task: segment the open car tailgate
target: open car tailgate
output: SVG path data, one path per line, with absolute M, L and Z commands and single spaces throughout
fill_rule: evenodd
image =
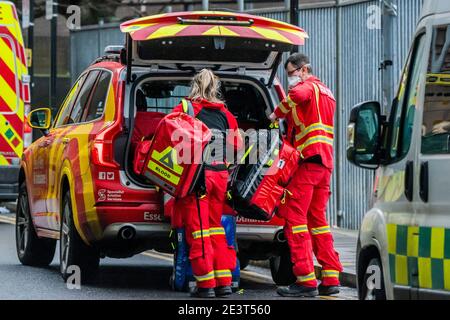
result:
M 128 34 L 127 41 L 127 63 L 130 67 L 156 65 L 171 68 L 183 68 L 209 66 L 216 70 L 223 70 L 233 68 L 243 68 L 257 70 L 272 70 L 278 66 L 282 53 L 291 51 L 294 46 L 303 45 L 308 35 L 303 29 L 286 23 L 262 17 L 245 14 L 222 12 L 209 11 L 205 12 L 180 12 L 159 15 L 136 19 L 121 24 L 121 31 Z

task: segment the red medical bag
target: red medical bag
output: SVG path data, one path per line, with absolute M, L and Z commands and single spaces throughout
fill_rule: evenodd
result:
M 189 105 L 189 114 L 179 112 L 169 114 L 162 119 L 158 125 L 146 158 L 142 174 L 147 178 L 172 196 L 181 198 L 194 191 L 194 188 L 199 177 L 203 166 L 203 152 L 211 138 L 211 132 L 205 124 L 199 120 L 194 118 L 192 105 Z
M 152 140 L 144 140 L 136 144 L 137 145 L 135 151 L 133 165 L 133 169 L 136 174 L 141 175 L 143 174 L 144 165 L 152 143 Z
M 242 216 L 251 219 L 269 221 L 272 217 L 287 191 L 285 188 L 297 166 L 301 155 L 289 144 L 277 135 L 271 138 L 265 153 L 259 154 L 256 164 L 252 164 L 240 165 L 237 172 L 231 187 L 232 201 L 233 208 Z

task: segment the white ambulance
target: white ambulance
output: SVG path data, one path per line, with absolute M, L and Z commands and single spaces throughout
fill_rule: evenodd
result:
M 446 0 L 426 1 L 400 82 L 398 92 L 388 117 L 381 116 L 379 102 L 365 102 L 353 108 L 348 131 L 349 135 L 348 158 L 353 164 L 364 168 L 377 169 L 374 190 L 374 206 L 366 213 L 360 230 L 357 253 L 357 270 L 359 297 L 365 299 L 450 299 L 450 66 L 450 2 Z

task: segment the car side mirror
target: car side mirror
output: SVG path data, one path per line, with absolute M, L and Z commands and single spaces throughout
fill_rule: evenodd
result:
M 352 163 L 357 166 L 369 169 L 377 169 L 380 164 L 381 138 L 382 122 L 382 118 L 380 113 L 381 107 L 380 103 L 375 101 L 371 101 L 362 103 L 354 107 L 351 112 L 350 119 L 347 132 L 348 132 L 347 159 Z
M 27 120 L 30 127 L 35 129 L 39 129 L 45 131 L 49 129 L 51 125 L 51 110 L 48 108 L 39 108 L 41 109 L 37 109 L 30 112 Z

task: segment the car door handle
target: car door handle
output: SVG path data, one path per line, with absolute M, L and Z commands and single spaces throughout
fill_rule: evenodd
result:
M 425 162 L 421 164 L 420 175 L 420 189 L 419 194 L 422 201 L 426 203 L 428 202 L 429 194 L 429 167 L 428 162 Z
M 413 189 L 414 181 L 414 164 L 412 161 L 408 161 L 406 165 L 405 176 L 405 195 L 407 199 L 411 202 L 413 199 L 413 193 L 414 187 Z
M 63 138 L 62 141 L 63 144 L 67 145 L 70 141 L 70 139 L 68 138 Z

